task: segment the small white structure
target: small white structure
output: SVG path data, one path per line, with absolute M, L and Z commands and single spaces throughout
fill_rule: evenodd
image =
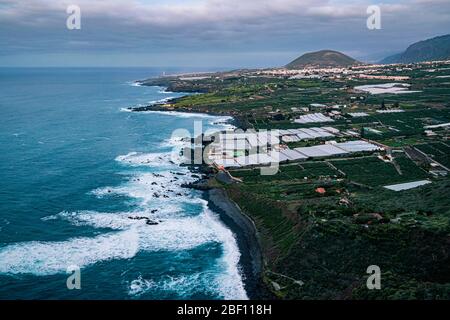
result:
M 363 140 L 359 140 L 355 141 L 351 141 L 340 143 L 335 144 L 335 146 L 341 149 L 350 153 L 362 152 L 366 152 L 377 151 L 383 149 L 378 146 L 370 143 Z
M 428 129 L 435 129 L 439 128 L 450 127 L 450 123 L 442 123 L 444 124 L 432 125 L 426 126 L 423 128 Z
M 415 188 L 432 183 L 428 180 L 420 180 L 422 181 L 418 181 L 407 183 L 405 183 L 393 185 L 384 186 L 384 188 L 394 191 L 402 191 L 411 189 Z
M 350 116 L 355 118 L 360 117 L 366 117 L 370 115 L 364 112 L 356 112 L 354 113 L 348 113 Z
M 309 114 L 300 116 L 299 118 L 294 120 L 295 123 L 303 124 L 310 123 L 319 123 L 330 122 L 334 122 L 334 120 L 320 113 L 312 113 L 314 114 Z
M 405 110 L 399 109 L 389 109 L 387 110 L 377 110 L 376 112 L 381 114 L 394 113 L 401 113 L 405 112 Z

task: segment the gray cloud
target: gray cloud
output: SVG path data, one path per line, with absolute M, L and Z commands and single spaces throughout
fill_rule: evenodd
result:
M 97 60 L 91 57 L 101 55 L 108 56 L 112 64 L 125 64 L 132 54 L 143 64 L 170 65 L 193 61 L 195 56 L 202 57 L 202 62 L 212 65 L 236 64 L 241 65 L 248 63 L 256 65 L 281 64 L 287 59 L 306 51 L 327 48 L 337 49 L 353 54 L 358 58 L 377 58 L 400 50 L 412 42 L 427 37 L 446 33 L 450 28 L 450 1 L 432 0 L 397 1 L 387 0 L 382 4 L 383 30 L 369 31 L 365 25 L 367 6 L 374 1 L 330 0 L 194 0 L 185 2 L 170 0 L 166 1 L 110 0 L 52 0 L 0 0 L 0 64 L 23 63 L 27 55 L 44 64 L 45 56 L 52 57 L 71 56 L 74 64 L 90 64 Z M 67 5 L 77 3 L 82 9 L 82 30 L 70 31 L 65 28 Z

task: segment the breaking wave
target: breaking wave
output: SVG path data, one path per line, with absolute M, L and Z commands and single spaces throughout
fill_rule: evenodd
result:
M 35 241 L 20 243 L 3 247 L 0 251 L 0 273 L 17 274 L 28 273 L 36 275 L 49 275 L 66 272 L 66 268 L 71 265 L 78 265 L 80 268 L 95 263 L 115 259 L 126 259 L 134 257 L 138 250 L 139 241 L 136 233 L 132 229 L 116 233 L 106 234 L 92 238 L 75 238 L 59 242 L 39 242 Z
M 117 157 L 116 161 L 124 168 L 132 171 L 126 171 L 127 180 L 116 186 L 102 187 L 91 191 L 92 196 L 103 198 L 118 195 L 136 200 L 138 204 L 132 211 L 114 212 L 101 212 L 85 210 L 72 212 L 64 211 L 58 214 L 43 218 L 44 221 L 61 220 L 75 226 L 96 228 L 100 234 L 92 237 L 76 237 L 61 241 L 48 242 L 36 241 L 17 243 L 0 248 L 0 273 L 9 274 L 31 274 L 39 276 L 65 273 L 68 265 L 77 265 L 82 268 L 104 261 L 133 258 L 140 252 L 175 252 L 193 249 L 206 244 L 217 244 L 221 246 L 223 254 L 213 265 L 212 270 L 200 275 L 196 273 L 172 277 L 166 276 L 154 279 L 145 279 L 141 277 L 128 283 L 128 295 L 137 297 L 153 290 L 173 291 L 189 296 L 199 292 L 208 292 L 227 299 L 247 299 L 240 270 L 238 266 L 240 255 L 234 235 L 208 207 L 208 203 L 191 190 L 183 188 L 183 184 L 193 182 L 199 177 L 187 169 L 179 166 L 170 153 L 145 153 L 132 152 Z M 168 140 L 168 144 L 179 142 Z

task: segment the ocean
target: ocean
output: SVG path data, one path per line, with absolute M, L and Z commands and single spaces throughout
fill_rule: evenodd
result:
M 194 130 L 194 121 L 201 121 L 205 129 L 222 129 L 221 118 L 203 115 L 164 113 L 126 113 L 126 108 L 183 95 L 179 93 L 164 92 L 164 88 L 137 86 L 132 81 L 159 75 L 163 70 L 151 69 L 38 68 L 34 69 L 2 68 L 0 75 L 0 299 L 248 299 L 239 262 L 240 254 L 235 235 L 209 207 L 201 191 L 182 188 L 181 184 L 195 180 L 195 176 L 173 158 L 173 150 L 180 147 L 180 140 L 171 138 L 174 129 Z M 70 266 L 79 266 L 81 289 L 68 290 L 66 283 Z M 149 226 L 144 218 L 160 223 Z

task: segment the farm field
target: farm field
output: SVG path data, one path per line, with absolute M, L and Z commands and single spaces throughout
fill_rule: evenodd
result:
M 410 175 L 408 179 L 398 175 L 392 165 L 388 168 L 380 159 L 374 159 L 369 171 L 371 175 L 381 168 L 383 172 L 368 180 L 366 172 L 351 171 L 352 177 L 377 188 L 377 192 L 344 179 L 325 178 L 324 174 L 337 174 L 324 168 L 323 163 L 301 163 L 311 171 L 308 180 L 292 178 L 290 174 L 297 171 L 297 165 L 283 166 L 275 181 L 245 180 L 243 184 L 224 186 L 231 198 L 248 214 L 253 218 L 263 239 L 262 245 L 268 261 L 266 280 L 284 284 L 284 288 L 276 293 L 281 297 L 306 299 L 318 296 L 325 299 L 332 298 L 350 286 L 354 286 L 352 298 L 376 298 L 363 290 L 364 283 L 358 276 L 369 261 L 380 263 L 390 272 L 389 287 L 393 290 L 383 293 L 383 298 L 392 299 L 394 293 L 404 298 L 422 296 L 431 290 L 446 294 L 448 288 L 440 283 L 445 264 L 443 241 L 450 222 L 450 205 L 444 191 L 450 187 L 448 180 L 436 181 L 427 186 L 402 192 L 394 192 L 377 186 L 425 177 L 407 158 L 400 158 L 399 165 L 404 173 Z M 276 275 L 281 274 L 310 283 L 314 279 L 314 284 L 301 287 Z M 323 274 L 324 269 L 346 275 L 335 282 L 329 283 L 329 274 Z M 361 164 L 362 159 L 342 160 L 342 164 Z M 431 265 L 432 257 L 440 257 L 438 265 Z M 432 275 L 421 272 L 430 268 L 436 271 Z M 408 278 L 409 284 L 406 288 L 402 282 Z M 234 175 L 244 176 L 235 170 Z M 412 262 L 404 266 L 403 261 Z M 408 250 L 403 249 L 406 242 Z M 326 193 L 318 192 L 322 188 Z M 340 161 L 333 161 L 334 166 Z M 392 178 L 387 174 L 395 174 Z
M 435 143 L 423 144 L 415 146 L 416 148 L 429 156 L 434 160 L 448 168 L 450 168 L 450 147 L 449 145 L 442 142 L 437 142 Z
M 397 158 L 394 160 L 398 166 L 397 167 L 392 163 L 387 163 L 375 157 L 368 157 L 357 159 L 337 161 L 332 162 L 337 168 L 346 174 L 346 178 L 350 181 L 373 187 L 410 182 L 428 178 L 429 176 L 425 171 L 420 168 L 408 158 L 404 156 Z
M 447 126 L 427 131 L 426 127 L 450 123 L 450 106 L 449 67 L 447 63 L 436 62 L 432 64 L 424 64 L 380 67 L 377 71 L 366 70 L 369 74 L 403 77 L 399 82 L 410 85 L 411 92 L 406 94 L 376 94 L 355 90 L 359 86 L 385 84 L 391 81 L 369 79 L 352 76 L 328 74 L 312 78 L 292 79 L 285 75 L 266 75 L 250 70 L 211 75 L 208 79 L 185 81 L 175 77 L 148 81 L 148 85 L 161 85 L 172 91 L 194 92 L 201 93 L 168 101 L 167 108 L 171 110 L 229 115 L 234 116 L 233 124 L 242 129 L 291 129 L 327 126 L 338 130 L 334 137 L 302 140 L 282 146 L 292 148 L 319 145 L 329 141 L 344 142 L 356 140 L 365 140 L 377 145 L 382 150 L 288 163 L 281 165 L 276 175 L 263 176 L 259 168 L 230 169 L 229 173 L 243 182 L 226 184 L 212 178 L 212 185 L 224 189 L 230 198 L 255 222 L 265 262 L 263 281 L 276 297 L 290 299 L 450 299 L 449 257 L 450 213 L 450 175 L 448 171 L 435 173 L 429 159 L 435 160 L 450 169 L 450 134 Z M 383 267 L 384 290 L 367 291 L 365 286 L 367 265 L 379 265 Z M 389 185 L 413 182 L 427 179 L 430 184 L 398 192 L 383 188 Z M 327 117 L 328 122 L 314 123 L 299 123 L 294 121 L 303 116 L 319 113 Z

